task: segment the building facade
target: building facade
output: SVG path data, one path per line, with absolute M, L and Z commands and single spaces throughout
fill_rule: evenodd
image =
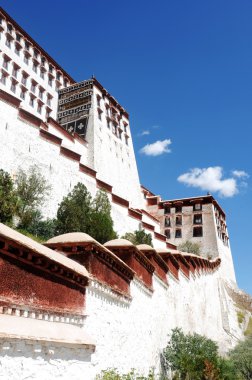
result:
M 147 246 L 135 246 L 121 239 L 101 245 L 85 234 L 69 234 L 53 238 L 43 246 L 0 224 L 0 351 L 1 369 L 7 379 L 42 378 L 78 379 L 84 374 L 85 379 L 92 380 L 104 368 L 115 367 L 122 371 L 130 371 L 133 364 L 138 371 L 146 375 L 151 366 L 160 372 L 160 355 L 173 328 L 180 327 L 187 332 L 197 332 L 217 341 L 223 353 L 243 337 L 244 326 L 240 326 L 236 318 L 237 306 L 228 292 L 230 286 L 235 287 L 235 277 L 224 212 L 212 196 L 165 201 L 140 185 L 128 114 L 112 95 L 93 77 L 77 83 L 4 11 L 0 9 L 0 142 L 1 148 L 0 167 L 10 173 L 14 180 L 19 168 L 26 170 L 35 164 L 52 188 L 43 211 L 45 217 L 54 217 L 60 202 L 79 181 L 85 185 L 93 197 L 99 188 L 105 190 L 111 203 L 114 227 L 119 236 L 142 228 L 152 236 L 154 248 Z M 198 257 L 178 250 L 177 246 L 187 240 L 200 243 L 202 255 Z

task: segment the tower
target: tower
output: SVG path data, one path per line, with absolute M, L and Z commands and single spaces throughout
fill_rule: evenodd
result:
M 92 78 L 59 90 L 58 115 L 58 122 L 69 132 L 79 136 L 87 142 L 87 165 L 99 173 L 99 178 L 113 188 L 113 191 L 121 197 L 127 199 L 133 207 L 140 207 L 143 201 L 140 186 L 129 122 L 129 116 L 125 109 L 121 106 L 95 78 Z

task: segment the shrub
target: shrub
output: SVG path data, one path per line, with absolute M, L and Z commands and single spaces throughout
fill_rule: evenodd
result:
M 236 371 L 237 377 L 237 379 L 247 380 L 251 380 L 252 378 L 252 336 L 248 336 L 248 337 L 245 341 L 241 342 L 230 352 L 229 357 L 233 363 Z
M 56 232 L 60 234 L 71 232 L 84 232 L 90 235 L 102 244 L 109 240 L 116 238 L 117 236 L 113 228 L 113 221 L 111 215 L 111 206 L 107 194 L 103 191 L 98 191 L 95 198 L 93 200 L 85 185 L 79 182 L 70 193 L 65 197 L 63 199 L 59 206 L 57 213 L 56 228 Z
M 39 209 L 43 204 L 51 188 L 51 186 L 47 184 L 46 180 L 41 174 L 37 166 L 31 166 L 27 172 L 21 169 L 20 168 L 17 175 L 16 188 L 16 194 L 18 198 L 19 202 L 19 206 L 17 212 L 19 219 L 18 227 L 22 229 L 28 230 L 32 223 L 36 223 L 41 215 Z
M 12 179 L 8 173 L 1 169 L 0 170 L 0 222 L 5 223 L 11 222 L 14 215 L 17 209 L 18 205 L 18 199 L 15 193 Z
M 147 244 L 151 246 L 153 246 L 152 241 L 152 237 L 150 233 L 146 233 L 143 229 L 140 229 L 133 232 L 134 233 L 129 232 L 122 236 L 123 239 L 126 239 L 133 243 L 135 245 L 143 244 Z
M 192 243 L 191 241 L 186 241 L 178 246 L 178 249 L 184 252 L 192 253 L 196 255 L 200 255 L 200 244 L 196 243 Z

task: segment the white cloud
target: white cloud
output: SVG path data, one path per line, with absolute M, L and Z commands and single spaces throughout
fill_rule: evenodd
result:
M 159 140 L 151 144 L 148 144 L 141 148 L 140 153 L 142 153 L 149 156 L 156 156 L 160 155 L 164 153 L 170 153 L 171 151 L 169 147 L 170 144 L 172 143 L 170 139 L 166 139 L 162 141 Z
M 220 196 L 227 197 L 232 197 L 239 192 L 238 189 L 237 180 L 234 178 L 229 178 L 223 179 L 223 171 L 222 167 L 216 166 L 217 167 L 199 168 L 193 168 L 188 172 L 183 174 L 178 177 L 178 181 L 187 185 L 190 187 L 197 187 L 205 191 L 213 192 L 217 192 Z
M 149 130 L 145 130 L 141 132 L 137 135 L 141 137 L 142 136 L 150 135 L 150 131 Z
M 249 174 L 242 170 L 233 170 L 232 173 L 235 177 L 240 178 L 242 179 L 250 177 L 249 176 Z

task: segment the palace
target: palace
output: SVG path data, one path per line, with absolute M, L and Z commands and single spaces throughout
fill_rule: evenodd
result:
M 187 332 L 197 332 L 217 341 L 221 352 L 225 352 L 243 338 L 245 323 L 241 325 L 237 319 L 237 299 L 241 294 L 237 287 L 224 210 L 211 195 L 173 200 L 163 200 L 140 184 L 134 151 L 128 113 L 106 89 L 93 77 L 77 83 L 4 10 L 0 8 L 0 140 L 1 151 L 0 167 L 10 173 L 14 179 L 19 168 L 27 169 L 35 164 L 53 189 L 44 210 L 44 217 L 53 217 L 62 198 L 79 182 L 84 183 L 93 197 L 98 189 L 105 189 L 111 203 L 114 226 L 119 236 L 142 228 L 152 235 L 153 247 L 145 245 L 135 246 L 125 239 L 117 239 L 102 245 L 85 233 L 71 233 L 54 237 L 42 245 L 0 223 L 0 350 L 1 369 L 5 379 L 46 378 L 79 379 L 93 380 L 100 371 L 109 368 L 118 368 L 121 372 L 128 371 L 134 366 L 138 372 L 146 374 L 152 366 L 158 374 L 161 370 L 160 355 L 173 328 L 180 327 Z M 201 256 L 179 251 L 178 246 L 188 240 L 199 243 Z

